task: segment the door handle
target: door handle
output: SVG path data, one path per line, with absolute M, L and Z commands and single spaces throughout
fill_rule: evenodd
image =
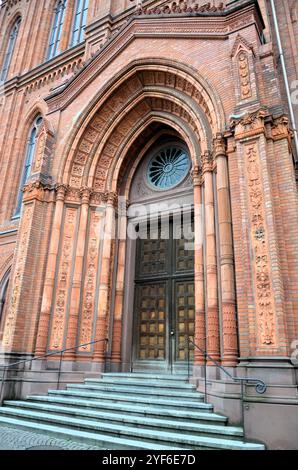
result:
M 170 333 L 171 336 L 174 336 L 175 334 L 174 330 L 173 332 L 172 330 Z

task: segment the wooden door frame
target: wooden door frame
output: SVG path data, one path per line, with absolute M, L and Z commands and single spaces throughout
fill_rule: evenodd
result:
M 125 287 L 123 321 L 122 350 L 123 370 L 132 370 L 133 364 L 136 360 L 136 342 L 134 338 L 136 334 L 137 323 L 135 317 L 135 271 L 137 251 L 137 240 L 132 240 L 127 238 L 126 255 L 125 278 Z M 180 276 L 166 276 L 158 278 L 159 281 L 169 277 L 168 281 L 171 285 L 169 287 L 171 291 L 169 295 L 171 304 L 173 303 L 174 295 L 172 283 L 175 281 L 180 280 L 189 280 L 194 279 L 194 273 L 191 275 L 187 273 Z M 150 361 L 155 367 L 159 363 L 159 369 L 168 371 L 172 370 L 173 364 L 175 361 L 175 350 L 169 351 L 173 347 L 168 343 L 167 347 L 171 356 L 171 362 L 166 363 L 166 361 Z M 145 218 L 138 218 L 129 220 L 136 226 L 139 223 L 146 223 Z M 166 340 L 170 344 L 170 326 L 168 320 L 166 324 L 169 331 L 165 332 L 167 336 Z M 172 217 L 172 214 L 164 214 L 164 217 Z M 173 254 L 175 253 L 172 245 L 171 249 Z M 171 244 L 173 244 L 173 237 L 171 237 Z M 193 214 L 193 208 L 189 211 Z M 172 318 L 172 322 L 175 322 L 175 318 Z M 168 312 L 168 317 L 171 315 Z M 170 316 L 173 317 L 174 313 Z M 177 325 L 171 325 L 175 327 Z

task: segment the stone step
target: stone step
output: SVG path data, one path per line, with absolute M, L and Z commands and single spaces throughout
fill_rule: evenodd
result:
M 199 449 L 259 450 L 263 450 L 264 446 L 260 444 L 246 443 L 241 441 L 223 438 L 202 436 L 177 432 L 169 432 L 158 429 L 158 431 L 124 425 L 107 423 L 102 423 L 92 420 L 79 418 L 75 418 L 68 416 L 66 420 L 64 415 L 43 413 L 30 410 L 16 409 L 5 406 L 0 409 L 0 416 L 21 419 L 29 420 L 45 424 L 54 424 L 64 428 L 69 427 L 74 430 L 86 431 L 90 432 L 95 430 L 101 434 L 105 433 L 107 435 L 121 437 L 126 439 L 143 440 L 157 444 L 164 445 L 177 445 L 182 448 Z
M 103 373 L 100 375 L 104 378 L 107 377 L 120 379 L 125 378 L 136 380 L 137 379 L 156 380 L 160 381 L 173 382 L 185 382 L 186 384 L 187 379 L 187 375 L 182 375 L 174 374 L 176 375 L 166 374 L 160 374 L 142 373 L 138 373 L 134 372 L 130 373 L 129 372 L 125 373 L 113 373 L 109 372 L 107 373 Z
M 66 419 L 70 416 L 76 418 L 83 418 L 93 419 L 102 423 L 104 429 L 111 424 L 133 425 L 135 427 L 156 430 L 160 429 L 169 431 L 173 431 L 187 434 L 189 433 L 208 436 L 227 437 L 231 439 L 241 439 L 243 436 L 243 430 L 239 427 L 211 425 L 192 423 L 186 421 L 177 421 L 164 418 L 163 419 L 144 416 L 132 416 L 127 413 L 112 413 L 100 411 L 89 410 L 79 407 L 70 407 L 59 404 L 53 404 L 39 403 L 27 401 L 8 401 L 4 404 L 10 408 L 15 407 L 19 409 L 24 409 L 49 413 L 60 414 L 66 415 Z
M 52 396 L 60 395 L 69 396 L 90 398 L 99 400 L 103 402 L 105 401 L 122 402 L 132 402 L 136 404 L 144 404 L 152 406 L 156 405 L 161 406 L 173 407 L 186 408 L 189 410 L 199 411 L 213 411 L 213 406 L 210 404 L 206 404 L 202 402 L 194 394 L 193 400 L 179 400 L 179 398 L 172 398 L 172 396 L 160 398 L 157 398 L 153 396 L 142 396 L 140 395 L 136 396 L 128 394 L 112 393 L 105 393 L 93 390 L 94 391 L 87 390 L 83 388 L 78 389 L 70 388 L 67 390 L 49 390 L 48 394 Z
M 188 369 L 187 364 L 173 364 L 172 372 L 169 368 L 167 371 L 162 363 L 157 364 L 155 363 L 159 361 L 148 361 L 143 360 L 133 363 L 133 369 L 132 373 L 145 373 L 149 374 L 174 375 L 181 375 L 188 376 Z M 192 364 L 190 364 L 190 373 L 192 372 L 193 368 Z
M 189 422 L 205 424 L 214 424 L 224 426 L 227 422 L 227 418 L 223 416 L 214 413 L 191 411 L 187 408 L 181 408 L 177 409 L 173 407 L 144 405 L 138 406 L 134 403 L 128 404 L 117 403 L 97 400 L 78 398 L 54 396 L 33 396 L 28 396 L 27 400 L 41 403 L 58 404 L 66 405 L 70 407 L 77 407 L 97 410 L 100 411 L 108 411 L 111 413 L 120 413 L 118 412 L 128 413 L 135 416 L 144 416 L 162 419 L 173 419 L 178 422 L 187 420 Z
M 181 398 L 186 399 L 202 401 L 203 399 L 203 395 L 198 393 L 195 389 L 187 391 L 170 390 L 167 388 L 156 388 L 146 387 L 124 386 L 113 384 L 99 384 L 85 383 L 83 384 L 67 384 L 67 390 L 89 390 L 110 392 L 130 394 L 137 396 L 153 396 L 157 397 L 168 396 Z
M 148 388 L 159 389 L 165 389 L 171 391 L 173 390 L 196 391 L 195 385 L 184 382 L 157 381 L 149 379 L 141 379 L 137 380 L 128 378 L 116 378 L 104 377 L 101 379 L 96 379 L 90 378 L 86 379 L 84 383 L 87 385 L 91 384 L 96 385 L 101 384 L 103 385 L 108 384 L 106 385 L 112 384 L 111 385 Z
M 29 420 L 29 421 L 6 417 L 0 415 L 0 424 L 18 428 L 19 429 L 34 431 L 47 436 L 51 436 L 63 439 L 72 440 L 81 443 L 92 445 L 98 445 L 101 449 L 112 450 L 166 450 L 173 451 L 186 449 L 182 448 L 178 450 L 176 446 L 162 445 L 157 444 L 140 440 L 135 440 L 113 436 L 113 438 L 109 435 L 103 435 L 96 432 L 90 432 L 42 423 Z

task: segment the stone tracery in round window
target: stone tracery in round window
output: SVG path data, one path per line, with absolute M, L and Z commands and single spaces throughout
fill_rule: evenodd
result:
M 147 171 L 147 179 L 151 187 L 157 190 L 165 190 L 172 189 L 183 181 L 189 172 L 190 164 L 189 156 L 185 150 L 179 146 L 171 145 L 173 146 L 162 147 L 154 156 L 149 163 Z

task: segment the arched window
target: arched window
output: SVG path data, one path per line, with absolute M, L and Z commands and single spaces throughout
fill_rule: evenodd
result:
M 74 21 L 73 25 L 72 38 L 71 45 L 73 46 L 83 41 L 84 37 L 87 18 L 87 14 L 88 10 L 89 0 L 76 0 L 76 7 Z
M 66 4 L 66 0 L 59 0 L 56 5 L 54 12 L 54 16 L 53 23 L 49 43 L 47 55 L 47 60 L 48 60 L 56 56 L 59 52 L 59 47 L 64 19 L 65 8 Z
M 28 140 L 27 144 L 25 164 L 22 175 L 19 191 L 16 209 L 15 212 L 14 217 L 18 217 L 20 214 L 22 202 L 22 189 L 30 177 L 32 164 L 35 151 L 37 137 L 38 129 L 41 124 L 43 120 L 41 115 L 38 115 L 35 119 L 30 131 Z
M 21 22 L 21 17 L 18 17 L 15 22 L 11 30 L 4 58 L 1 72 L 0 81 L 4 81 L 6 80 L 10 65 L 15 45 Z

